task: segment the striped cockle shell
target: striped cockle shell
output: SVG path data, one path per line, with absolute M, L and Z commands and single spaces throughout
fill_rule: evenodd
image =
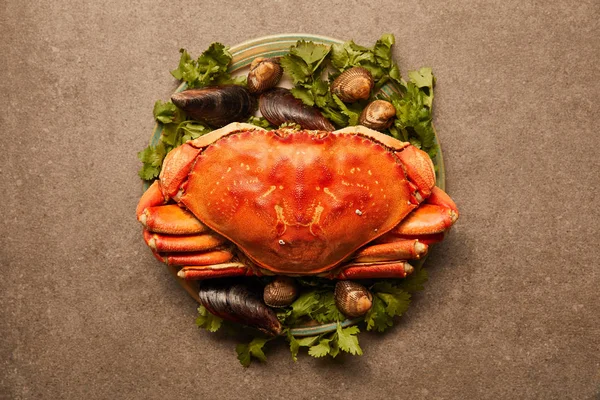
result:
M 277 276 L 274 280 L 267 284 L 264 289 L 263 299 L 266 304 L 271 307 L 284 307 L 289 305 L 296 299 L 298 292 L 298 288 L 293 279 L 286 276 Z
M 364 100 L 369 98 L 372 89 L 374 85 L 374 81 L 370 72 L 366 69 L 362 67 L 354 67 L 345 71 L 334 80 L 331 85 L 331 93 L 336 95 L 344 102 L 350 103 L 362 99 Z
M 248 75 L 247 86 L 249 91 L 254 94 L 258 94 L 273 87 L 278 83 L 282 76 L 283 70 L 277 58 L 266 58 L 258 57 L 252 61 Z
M 346 316 L 351 318 L 361 316 L 367 313 L 371 307 L 373 300 L 372 295 L 366 287 L 356 282 L 350 281 L 338 281 L 335 287 L 335 300 L 338 310 Z
M 393 104 L 384 100 L 375 100 L 367 105 L 359 117 L 359 124 L 371 129 L 378 130 L 382 130 L 386 129 L 391 125 L 396 114 L 396 110 Z

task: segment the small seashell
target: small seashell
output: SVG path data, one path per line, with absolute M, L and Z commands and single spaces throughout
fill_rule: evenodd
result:
M 263 297 L 265 304 L 272 307 L 284 307 L 289 305 L 296 299 L 298 292 L 297 286 L 292 278 L 284 276 L 277 276 L 274 280 L 265 286 Z
M 252 61 L 248 75 L 247 86 L 250 93 L 257 94 L 264 92 L 264 91 L 273 87 L 278 83 L 282 76 L 283 70 L 277 58 L 266 58 L 258 57 Z
M 362 67 L 354 67 L 345 71 L 334 80 L 331 85 L 331 93 L 336 95 L 344 102 L 354 102 L 363 99 L 368 99 L 374 84 L 373 78 L 370 72 L 366 69 Z
M 392 103 L 384 100 L 375 100 L 367 105 L 359 117 L 359 124 L 371 129 L 378 130 L 382 130 L 386 129 L 391 125 L 396 114 L 396 110 Z
M 336 284 L 334 293 L 336 305 L 339 311 L 348 317 L 358 317 L 363 315 L 368 312 L 372 305 L 372 295 L 367 288 L 360 284 L 352 281 L 338 281 Z

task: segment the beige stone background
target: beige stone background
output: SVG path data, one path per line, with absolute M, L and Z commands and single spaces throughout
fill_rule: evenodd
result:
M 600 3 L 593 1 L 451 0 L 255 2 L 210 1 L 0 1 L 0 184 L 3 189 L 0 231 L 0 399 L 169 399 L 173 398 L 286 399 L 348 398 L 365 399 L 599 399 L 600 390 L 599 157 Z M 153 125 L 151 110 L 155 99 L 167 99 L 177 84 L 167 72 L 177 65 L 180 46 L 197 55 L 214 40 L 232 45 L 254 37 L 287 32 L 315 33 L 371 45 L 384 31 L 396 34 L 395 56 L 403 71 L 431 65 L 437 77 L 435 121 L 443 147 L 447 171 L 447 189 L 459 206 L 462 216 L 445 242 L 434 248 L 428 262 L 431 279 L 401 321 L 387 335 L 361 334 L 362 357 L 342 356 L 335 360 L 316 360 L 304 354 L 294 363 L 284 342 L 268 348 L 268 362 L 243 369 L 237 362 L 233 341 L 198 330 L 194 324 L 196 305 L 143 245 L 134 210 L 141 191 L 136 153 L 147 144 Z

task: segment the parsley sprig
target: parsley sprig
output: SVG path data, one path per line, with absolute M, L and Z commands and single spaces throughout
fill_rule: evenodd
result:
M 280 309 L 277 314 L 279 320 L 287 328 L 285 337 L 289 344 L 292 358 L 296 361 L 301 348 L 306 348 L 308 355 L 319 358 L 329 356 L 335 359 L 342 351 L 353 355 L 362 355 L 363 351 L 359 345 L 358 336 L 361 330 L 383 332 L 392 326 L 395 318 L 401 316 L 409 307 L 412 293 L 422 290 L 427 279 L 426 269 L 420 268 L 404 280 L 377 280 L 368 285 L 373 295 L 373 305 L 361 324 L 343 327 L 342 322 L 347 319 L 336 307 L 334 297 L 334 286 L 330 280 L 315 278 L 296 279 L 302 288 L 301 294 L 290 306 Z M 264 337 L 260 332 L 255 334 L 250 342 L 238 344 L 236 350 L 240 363 L 244 366 L 249 366 L 253 358 L 263 362 L 267 359 L 264 351 L 267 343 L 275 338 Z M 300 326 L 315 321 L 322 324 L 334 323 L 338 326 L 333 332 L 307 337 L 296 337 L 292 335 L 291 327 Z M 196 322 L 199 327 L 215 333 L 226 322 L 208 312 L 204 307 L 200 305 Z

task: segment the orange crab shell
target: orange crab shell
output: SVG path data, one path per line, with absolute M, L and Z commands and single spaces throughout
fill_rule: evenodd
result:
M 232 241 L 256 264 L 275 273 L 304 275 L 321 273 L 337 266 L 359 248 L 398 225 L 420 203 L 415 196 L 417 187 L 407 180 L 403 165 L 395 154 L 379 142 L 359 134 L 282 130 L 276 131 L 246 130 L 220 138 L 199 153 L 189 173 L 180 202 L 208 227 Z

